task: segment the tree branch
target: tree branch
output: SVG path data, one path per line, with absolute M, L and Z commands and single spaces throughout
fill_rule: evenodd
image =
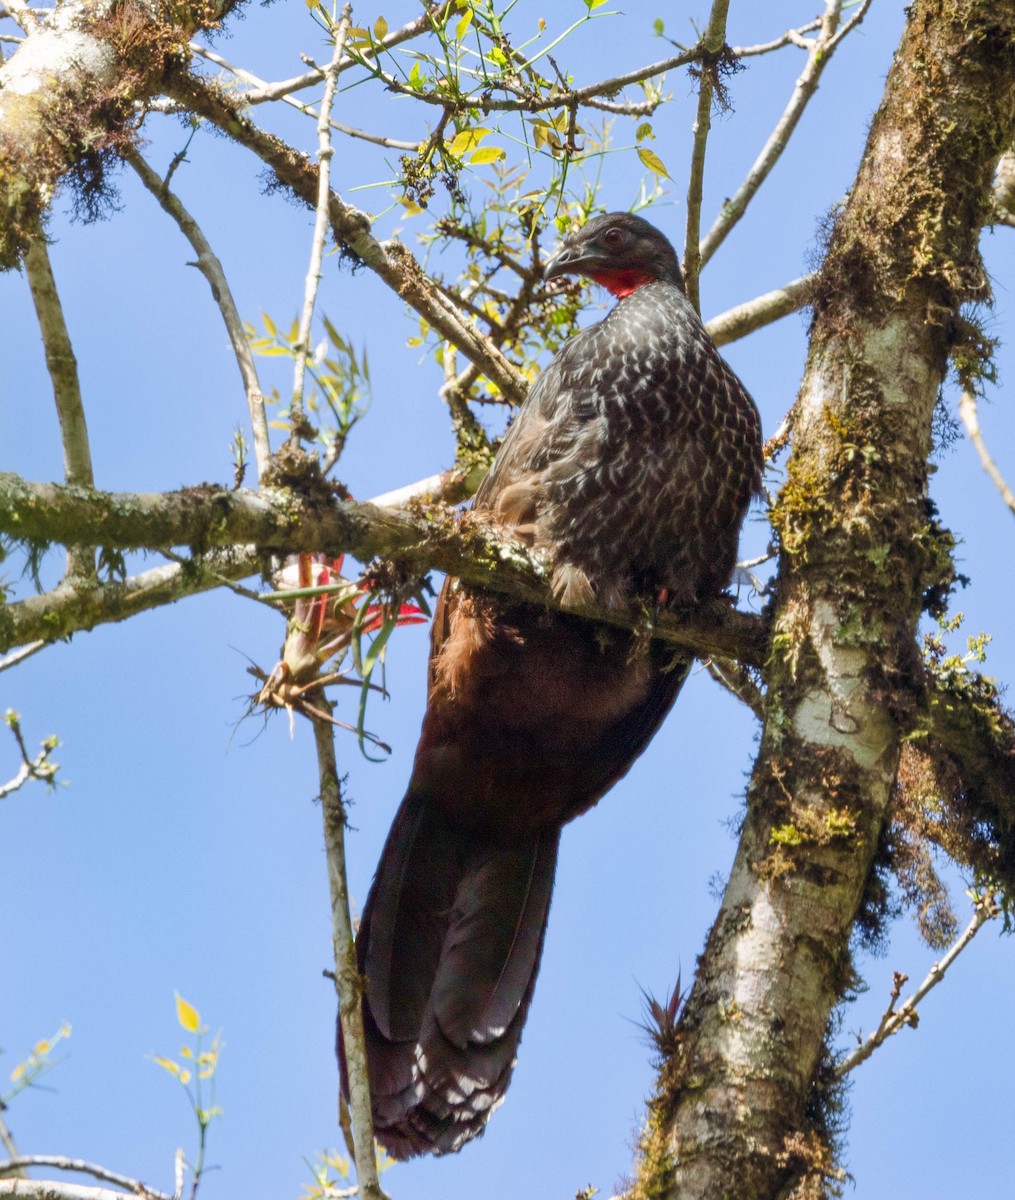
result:
M 382 244 L 370 234 L 370 218 L 332 193 L 330 204 L 331 226 L 337 243 L 374 272 L 437 331 L 473 361 L 494 381 L 508 399 L 519 403 L 526 393 L 526 381 L 519 371 L 440 293 L 408 250 L 396 240 Z M 242 112 L 237 102 L 220 88 L 183 71 L 168 81 L 166 90 L 189 110 L 205 118 L 253 152 L 274 172 L 278 181 L 313 208 L 318 194 L 318 170 L 307 157 L 258 127 Z
M 47 1155 L 16 1156 L 5 1162 L 0 1162 L 0 1177 L 31 1168 L 47 1168 L 89 1175 L 104 1182 L 110 1183 L 143 1200 L 174 1200 L 167 1193 L 148 1187 L 139 1180 L 124 1175 L 88 1161 L 61 1156 Z M 0 1180 L 0 1196 L 28 1196 L 47 1197 L 51 1195 L 63 1197 L 77 1196 L 92 1197 L 96 1200 L 110 1196 L 123 1197 L 123 1192 L 111 1192 L 107 1189 L 83 1188 L 56 1182 L 18 1180 L 23 1185 L 30 1182 L 34 1186 L 54 1191 L 38 1191 L 4 1190 L 4 1182 L 16 1182 Z M 70 1193 L 68 1187 L 75 1188 Z
M 16 52 L 0 68 L 0 125 L 5 133 L 0 149 L 0 270 L 16 267 L 32 241 L 61 178 L 80 164 L 81 157 L 128 144 L 133 140 L 134 102 L 161 91 L 161 78 L 179 49 L 199 29 L 214 25 L 237 0 L 213 0 L 209 3 L 168 0 L 148 0 L 145 10 L 149 36 L 138 36 L 137 12 L 110 0 L 68 0 L 53 10 L 45 24 L 26 22 L 26 36 Z M 73 106 L 75 117 L 73 137 L 66 134 L 68 106 Z
M 872 0 L 862 0 L 859 8 L 842 29 L 837 28 L 844 0 L 827 0 L 819 34 L 811 42 L 807 63 L 796 84 L 788 105 L 744 181 L 731 198 L 724 203 L 722 210 L 700 245 L 701 267 L 706 264 L 741 217 L 756 192 L 772 169 L 788 143 L 809 101 L 817 89 L 821 75 L 843 37 L 857 27 L 865 16 Z
M 1010 0 L 915 0 L 872 127 L 857 178 L 834 230 L 816 294 L 809 354 L 794 421 L 794 451 L 771 517 L 782 548 L 773 617 L 773 652 L 766 665 L 766 720 L 736 858 L 646 1121 L 634 1194 L 664 1197 L 736 1195 L 739 1200 L 819 1193 L 835 1165 L 826 1130 L 810 1116 L 823 1102 L 829 1016 L 851 983 L 849 941 L 890 811 L 902 738 L 921 718 L 915 640 L 923 597 L 951 575 L 923 506 L 936 401 L 947 368 L 950 326 L 964 304 L 985 297 L 988 282 L 979 255 L 980 229 L 991 200 L 994 161 L 1012 139 L 1015 116 L 1015 4 Z M 891 571 L 868 570 L 879 546 L 893 556 Z M 977 710 L 984 727 L 999 715 L 996 700 Z
M 983 925 L 999 916 L 1001 909 L 990 894 L 976 899 L 972 918 L 964 931 L 940 960 L 933 965 L 923 982 L 898 1008 L 894 1007 L 907 976 L 897 974 L 891 1000 L 876 1030 L 851 1053 L 836 1066 L 835 1075 L 841 1079 L 866 1060 L 889 1038 L 908 1025 L 915 1027 L 918 1023 L 918 1006 L 930 991 L 939 984 L 960 954 L 967 948 Z
M 745 337 L 756 330 L 808 305 L 819 276 L 814 273 L 792 281 L 783 287 L 766 293 L 716 316 L 706 323 L 706 329 L 716 346 L 722 346 Z
M 261 568 L 262 558 L 254 549 L 237 547 L 193 558 L 183 566 L 173 564 L 152 569 L 120 582 L 103 584 L 78 580 L 64 580 L 53 590 L 0 608 L 0 648 L 23 646 L 30 654 L 56 641 L 69 638 L 73 633 L 128 619 L 140 612 L 163 606 L 183 598 L 218 588 L 228 581 L 247 577 Z M 0 670 L 24 657 L 11 654 L 0 663 Z
M 320 121 L 320 110 L 316 110 L 310 105 L 293 97 L 291 93 L 321 82 L 322 72 L 316 69 L 302 76 L 274 84 L 267 83 L 248 71 L 231 63 L 220 55 L 197 43 L 191 43 L 191 49 L 201 57 L 228 71 L 238 79 L 253 85 L 253 89 L 241 93 L 240 98 L 244 104 L 251 106 L 279 99 L 316 121 Z M 406 151 L 412 153 L 418 151 L 420 143 L 404 141 L 370 133 L 329 118 L 329 128 L 344 135 L 388 148 Z
M 362 1010 L 363 992 L 356 956 L 347 882 L 344 841 L 344 833 L 347 822 L 338 773 L 332 725 L 322 720 L 313 720 L 317 757 L 332 914 L 333 946 L 343 1046 L 350 1091 L 349 1101 L 352 1117 L 356 1170 L 360 1196 L 365 1200 L 383 1200 L 377 1174 Z M 330 715 L 332 706 L 321 691 L 315 703 Z
M 175 194 L 133 147 L 128 147 L 122 155 L 162 207 L 175 221 L 197 254 L 196 265 L 208 282 L 226 328 L 244 387 L 251 426 L 253 444 L 259 479 L 264 476 L 271 454 L 268 426 L 263 397 L 256 368 L 244 330 L 242 321 L 222 266 L 198 224 Z
M 959 412 L 969 438 L 977 452 L 982 466 L 997 488 L 1007 507 L 1015 514 L 1015 494 L 1007 484 L 986 447 L 978 419 L 977 401 L 973 392 L 967 388 L 963 388 L 959 405 Z
M 41 332 L 48 371 L 52 385 L 63 447 L 64 474 L 67 485 L 93 487 L 94 480 L 87 428 L 76 362 L 44 236 L 40 228 L 25 252 L 25 268 Z M 67 575 L 91 578 L 95 573 L 94 556 L 78 547 L 68 552 Z
M 507 541 L 469 514 L 400 511 L 319 496 L 312 502 L 285 491 L 224 490 L 207 485 L 174 493 L 155 494 L 109 493 L 27 482 L 0 472 L 0 530 L 16 536 L 129 549 L 165 549 L 185 545 L 207 548 L 255 545 L 260 551 L 348 553 L 365 563 L 375 558 L 392 559 L 409 571 L 441 570 L 525 602 L 558 607 L 552 599 L 541 564 L 520 544 Z M 766 624 L 762 618 L 736 611 L 720 601 L 689 618 L 666 614 L 648 620 L 645 614 L 607 610 L 594 606 L 572 611 L 609 625 L 639 629 L 694 650 L 697 654 L 739 658 L 755 666 L 764 662 L 767 652 Z M 39 637 L 43 597 L 0 608 L 0 648 Z M 133 603 L 149 608 L 160 581 L 153 578 L 148 586 L 123 592 L 120 620 Z M 89 605 L 87 598 L 63 591 L 68 616 Z M 185 593 L 202 587 L 181 584 L 177 574 L 166 574 L 165 588 L 185 587 Z M 248 550 L 238 550 L 239 562 L 250 562 Z M 115 604 L 116 585 L 109 585 L 108 599 Z
M 686 228 L 683 270 L 686 292 L 696 312 L 700 313 L 699 277 L 701 261 L 700 254 L 700 219 L 706 148 L 711 125 L 711 110 L 717 83 L 717 67 L 726 39 L 726 28 L 729 0 L 713 0 L 708 26 L 699 43 L 701 54 L 698 69 L 699 90 L 687 194 Z
M 303 397 L 306 366 L 311 347 L 311 325 L 322 273 L 324 249 L 329 224 L 331 163 L 334 153 L 330 133 L 330 117 L 335 98 L 338 70 L 350 24 L 351 6 L 347 3 L 343 9 L 334 33 L 332 58 L 324 73 L 325 87 L 317 124 L 318 144 L 318 184 L 309 268 L 306 276 L 303 307 L 301 311 L 294 369 L 294 381 L 290 409 L 293 439 L 298 441 L 304 420 Z

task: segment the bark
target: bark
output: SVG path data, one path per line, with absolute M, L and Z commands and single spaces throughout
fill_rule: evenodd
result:
M 764 734 L 749 793 L 745 826 L 725 895 L 647 1119 L 632 1197 L 816 1197 L 835 1168 L 830 1144 L 827 1031 L 830 1015 L 851 979 L 850 939 L 887 820 L 903 732 L 915 722 L 925 683 L 914 637 L 923 603 L 940 599 L 950 580 L 950 539 L 935 526 L 925 497 L 932 413 L 954 341 L 961 333 L 960 306 L 987 296 L 976 241 L 989 207 L 994 166 L 1011 140 L 1015 115 L 1015 3 L 983 0 L 920 0 L 912 9 L 851 197 L 832 235 L 815 302 L 815 319 L 786 480 L 773 516 L 783 546 Z
M 69 174 L 77 183 L 84 206 L 101 207 L 103 200 L 102 164 L 104 155 L 131 143 L 134 102 L 158 93 L 165 72 L 189 58 L 188 41 L 199 29 L 212 27 L 236 2 L 232 0 L 186 4 L 168 0 L 67 0 L 42 21 L 30 23 L 23 44 L 0 69 L 0 269 L 14 268 L 37 233 L 58 185 Z

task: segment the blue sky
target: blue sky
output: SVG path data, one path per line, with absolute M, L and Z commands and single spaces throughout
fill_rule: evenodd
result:
M 59 733 L 62 788 L 26 790 L 0 803 L 0 963 L 0 1082 L 38 1039 L 71 1021 L 67 1058 L 41 1090 L 19 1096 L 7 1116 L 22 1151 L 86 1157 L 170 1190 L 175 1146 L 194 1150 L 194 1125 L 178 1087 L 147 1058 L 179 1050 L 173 991 L 187 996 L 224 1043 L 206 1197 L 296 1197 L 310 1177 L 303 1160 L 341 1142 L 335 1122 L 336 1081 L 327 889 L 310 729 L 241 719 L 249 691 L 248 657 L 270 669 L 283 637 L 282 623 L 264 608 L 218 593 L 77 637 L 0 676 L 0 706 L 19 709 L 29 739 Z M 396 1166 L 383 1179 L 391 1195 L 422 1200 L 570 1195 L 591 1182 L 607 1196 L 626 1170 L 652 1072 L 638 1021 L 641 986 L 658 994 L 692 973 L 736 846 L 732 835 L 757 739 L 754 719 L 699 671 L 638 766 L 599 806 L 566 831 L 543 964 L 512 1088 L 484 1138 L 453 1158 Z M 230 477 L 229 442 L 246 409 L 224 330 L 188 244 L 131 176 L 119 174 L 120 210 L 93 226 L 71 222 L 65 199 L 54 212 L 52 257 L 80 367 L 99 487 L 150 492 Z M 996 1086 L 1014 1059 L 1007 1005 L 1015 979 L 1010 944 L 990 926 L 923 1009 L 919 1030 L 905 1030 L 856 1074 L 846 1160 L 857 1200 L 1003 1193 L 1010 1175 L 1006 1115 Z M 847 191 L 904 21 L 902 2 L 876 0 L 863 28 L 841 48 L 785 157 L 702 279 L 706 317 L 790 280 L 811 266 L 821 216 Z M 339 472 L 357 497 L 373 495 L 445 468 L 454 456 L 435 365 L 406 344 L 416 320 L 366 271 L 353 276 L 328 259 L 320 306 L 372 362 L 373 408 L 354 433 Z M 264 195 L 258 163 L 221 139 L 200 131 L 173 183 L 222 259 L 244 318 L 292 319 L 302 297 L 311 217 L 277 195 Z M 975 581 L 957 600 L 969 633 L 994 632 L 987 668 L 1003 680 L 1015 674 L 1009 630 L 1011 519 L 965 442 L 940 457 L 932 488 L 945 522 L 961 538 L 958 567 Z M 396 637 L 389 664 L 390 701 L 374 704 L 369 722 L 394 749 L 383 765 L 364 762 L 351 738 L 338 743 L 352 806 L 349 848 L 352 892 L 361 902 L 410 766 L 424 698 L 426 631 L 414 627 Z M 61 478 L 60 446 L 26 281 L 13 273 L 0 279 L 5 345 L 0 361 L 0 467 L 39 480 Z M 731 83 L 734 112 L 714 120 L 704 212 L 706 224 L 745 173 L 786 101 L 804 57 L 792 48 L 751 62 Z M 216 42 L 221 54 L 269 79 L 298 73 L 300 50 L 320 55 L 320 35 L 300 4 L 253 7 Z M 635 0 L 577 32 L 558 58 L 583 83 L 666 55 L 650 27 L 661 6 Z M 758 401 L 769 434 L 793 401 L 805 356 L 806 319 L 798 315 L 724 351 Z M 679 245 L 694 93 L 687 75 L 671 75 L 653 144 L 678 183 L 650 215 Z M 859 961 L 870 990 L 844 1012 L 843 1031 L 875 1026 L 898 968 L 920 981 L 935 958 L 903 918 L 884 957 Z M 336 117 L 401 136 L 420 135 L 419 114 L 392 96 L 362 88 L 340 95 Z M 385 191 L 348 189 L 391 175 L 380 151 L 341 142 L 334 166 L 336 187 L 353 202 L 380 212 Z M 811 4 L 731 5 L 730 42 L 749 45 L 811 18 Z M 984 237 L 997 302 L 987 326 L 1003 340 L 1013 320 L 1011 230 Z M 1010 481 L 1015 470 L 1002 393 L 1015 367 L 1009 346 L 998 357 L 1001 384 L 980 411 L 986 438 Z M 641 170 L 630 150 L 606 159 L 600 199 L 609 209 L 630 205 Z M 147 158 L 163 171 L 187 135 L 173 118 L 146 123 Z M 707 6 L 678 4 L 666 19 L 668 35 L 688 43 Z M 311 121 L 263 115 L 304 149 L 315 145 Z M 392 28 L 418 11 L 407 2 L 355 13 L 361 23 L 383 12 Z M 390 213 L 378 225 L 413 244 L 422 225 Z M 522 0 L 512 19 L 531 28 L 541 8 Z M 746 553 L 766 542 L 757 518 L 745 530 Z M 552 21 L 583 10 L 570 1 L 555 8 Z M 954 873 L 956 907 L 965 920 L 961 880 Z

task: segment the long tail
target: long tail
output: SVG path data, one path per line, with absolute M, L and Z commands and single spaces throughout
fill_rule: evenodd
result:
M 509 1083 L 540 960 L 557 859 L 560 829 L 543 830 L 504 846 L 451 822 L 437 807 L 409 791 L 395 819 L 364 910 L 357 940 L 359 968 L 366 978 L 364 1010 L 368 1063 L 377 1138 L 394 1158 L 453 1152 L 482 1132 L 488 1118 L 501 1101 Z

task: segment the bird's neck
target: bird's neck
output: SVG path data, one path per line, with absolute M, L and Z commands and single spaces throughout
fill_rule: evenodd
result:
M 618 268 L 609 270 L 604 270 L 588 273 L 594 282 L 606 288 L 618 299 L 626 298 L 642 286 L 655 281 L 655 276 L 641 268 Z

